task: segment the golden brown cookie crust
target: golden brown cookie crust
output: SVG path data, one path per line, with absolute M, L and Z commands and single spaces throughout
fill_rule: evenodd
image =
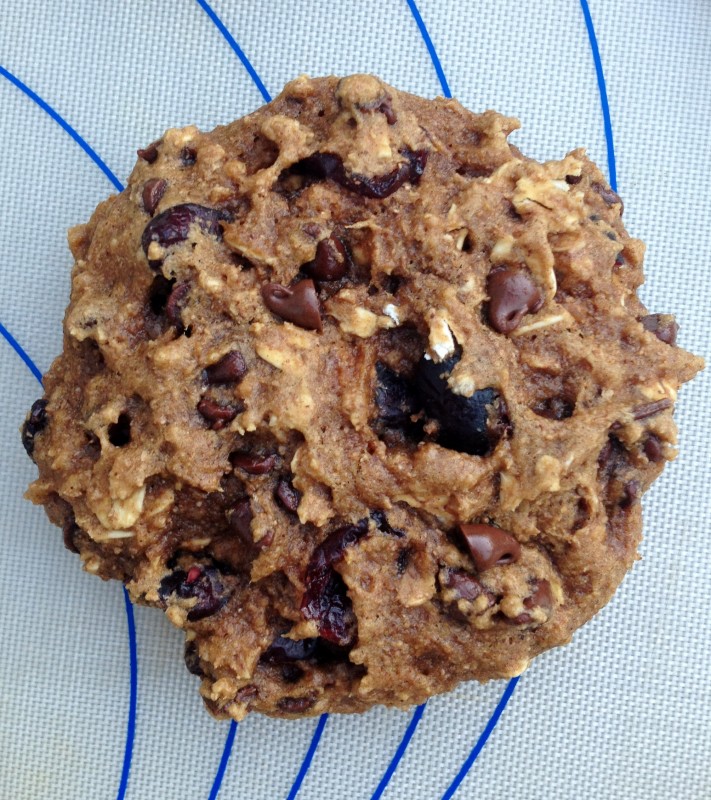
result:
M 517 676 L 537 653 L 563 643 L 608 600 L 636 557 L 641 534 L 640 497 L 675 453 L 674 400 L 703 362 L 675 346 L 673 317 L 649 314 L 637 297 L 644 245 L 623 230 L 621 201 L 581 149 L 543 165 L 523 157 L 506 139 L 519 123 L 491 111 L 474 115 L 454 100 L 427 100 L 397 91 L 370 75 L 293 80 L 276 100 L 245 118 L 205 134 L 192 127 L 171 131 L 142 152 L 125 191 L 101 203 L 88 223 L 69 232 L 75 263 L 62 353 L 45 377 L 46 399 L 35 406 L 22 436 L 41 473 L 27 494 L 45 507 L 89 572 L 124 581 L 134 602 L 162 607 L 173 624 L 185 629 L 187 666 L 202 678 L 201 693 L 212 712 L 241 719 L 251 710 L 278 716 L 362 711 L 377 703 L 408 707 L 465 680 Z

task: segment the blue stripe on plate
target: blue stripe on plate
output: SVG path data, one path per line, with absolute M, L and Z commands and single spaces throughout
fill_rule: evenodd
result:
M 237 723 L 233 720 L 230 724 L 222 755 L 218 768 L 209 796 L 208 800 L 217 800 L 218 796 L 228 764 L 231 754 L 237 729 Z
M 416 708 L 411 720 L 391 761 L 378 786 L 372 796 L 371 800 L 379 800 L 387 787 L 408 747 L 411 740 L 426 708 L 426 702 Z
M 314 733 L 308 750 L 289 794 L 286 800 L 295 800 L 310 766 L 319 743 L 328 718 L 328 714 L 322 714 Z
M 438 55 L 426 26 L 414 1 L 415 0 L 407 0 L 408 5 L 418 27 L 428 51 L 439 80 L 441 85 L 444 97 L 448 98 L 452 97 L 451 92 Z

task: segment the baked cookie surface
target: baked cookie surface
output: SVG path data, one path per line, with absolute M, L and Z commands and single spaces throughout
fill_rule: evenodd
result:
M 134 602 L 158 606 L 186 633 L 186 660 L 212 713 L 242 719 L 249 710 L 279 716 L 362 711 L 377 703 L 408 706 L 469 679 L 485 680 L 519 674 L 536 654 L 568 641 L 574 631 L 606 603 L 635 559 L 641 536 L 640 497 L 675 453 L 674 400 L 703 362 L 675 346 L 676 324 L 669 315 L 649 314 L 637 297 L 644 246 L 621 226 L 622 202 L 581 150 L 545 165 L 525 158 L 506 140 L 519 123 L 490 111 L 476 116 L 452 100 L 425 100 L 394 90 L 370 75 L 296 80 L 276 100 L 253 114 L 214 131 L 172 130 L 140 153 L 126 190 L 100 204 L 89 223 L 69 232 L 75 262 L 63 352 L 45 377 L 46 396 L 35 404 L 23 429 L 23 442 L 40 469 L 28 497 L 44 506 L 88 571 L 124 582 Z

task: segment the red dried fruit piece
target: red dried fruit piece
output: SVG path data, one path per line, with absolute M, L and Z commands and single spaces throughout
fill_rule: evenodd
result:
M 186 281 L 176 284 L 171 290 L 165 303 L 165 313 L 167 317 L 176 329 L 178 334 L 182 334 L 184 330 L 181 314 L 190 290 L 190 283 Z
M 144 184 L 142 192 L 142 201 L 144 210 L 152 217 L 160 201 L 164 194 L 168 184 L 165 179 L 158 178 L 154 178 L 149 180 Z
M 231 405 L 222 405 L 212 398 L 202 397 L 197 406 L 199 413 L 209 422 L 212 430 L 221 430 L 235 418 L 239 412 L 237 408 Z
M 274 283 L 263 285 L 261 289 L 261 294 L 265 304 L 270 311 L 285 320 L 305 329 L 321 331 L 322 327 L 319 304 L 314 283 L 311 279 L 306 279 L 299 282 L 290 288 Z
M 301 493 L 293 487 L 291 481 L 285 478 L 280 478 L 275 489 L 275 496 L 284 509 L 292 513 L 296 514 L 301 497 Z
M 268 473 L 275 467 L 277 458 L 275 454 L 268 454 L 264 455 L 241 452 L 237 452 L 230 455 L 230 461 L 233 467 L 242 469 L 249 474 L 254 475 L 263 475 Z
M 333 234 L 329 238 L 323 239 L 317 245 L 314 260 L 302 266 L 302 271 L 311 278 L 322 281 L 328 281 L 341 279 L 352 265 L 352 261 L 347 249 L 341 239 Z
M 334 531 L 314 552 L 308 565 L 305 578 L 306 590 L 301 601 L 301 613 L 307 619 L 314 620 L 317 624 L 319 635 L 326 640 L 340 646 L 349 646 L 356 640 L 357 624 L 347 592 L 345 584 L 333 565 L 342 558 L 347 547 L 352 546 L 366 534 L 368 529 L 367 521 L 363 520 L 356 525 L 348 525 Z
M 533 406 L 532 410 L 539 416 L 552 420 L 559 421 L 571 417 L 575 409 L 575 402 L 564 397 L 549 397 Z
M 650 462 L 657 463 L 664 460 L 663 445 L 660 438 L 653 434 L 650 434 L 643 445 L 643 451 Z
M 228 597 L 217 570 L 211 567 L 204 567 L 195 565 L 187 571 L 180 569 L 165 577 L 159 587 L 159 595 L 165 603 L 172 594 L 181 599 L 194 599 L 198 601 L 188 610 L 187 617 L 188 621 L 197 621 L 216 613 L 226 604 Z
M 525 269 L 506 266 L 494 268 L 489 274 L 487 282 L 487 291 L 490 298 L 487 309 L 487 315 L 490 325 L 499 333 L 508 334 L 513 332 L 520 324 L 525 314 L 534 313 L 540 309 L 543 304 L 543 298 L 531 275 Z
M 496 566 L 514 563 L 520 558 L 521 549 L 519 544 L 513 535 L 501 529 L 485 524 L 460 524 L 459 529 L 465 540 L 468 549 L 474 561 L 477 570 L 481 572 Z
M 205 368 L 205 375 L 207 383 L 214 385 L 220 385 L 239 382 L 243 378 L 246 373 L 247 369 L 243 356 L 238 350 L 232 350 L 225 355 L 217 362 Z

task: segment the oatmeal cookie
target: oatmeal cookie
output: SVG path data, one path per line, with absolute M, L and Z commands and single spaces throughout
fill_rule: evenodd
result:
M 205 134 L 194 127 L 168 131 L 140 154 L 125 191 L 101 203 L 88 223 L 70 230 L 69 242 L 75 261 L 62 353 L 45 376 L 45 396 L 34 405 L 22 431 L 23 443 L 40 470 L 27 496 L 43 506 L 87 571 L 124 582 L 134 602 L 156 606 L 185 631 L 187 667 L 201 678 L 201 694 L 212 713 L 241 720 L 250 710 L 277 716 L 363 711 L 376 703 L 407 707 L 464 681 L 518 676 L 536 654 L 563 643 L 607 602 L 636 557 L 641 535 L 640 498 L 675 453 L 673 407 L 678 388 L 701 368 L 701 361 L 675 346 L 676 324 L 670 315 L 648 313 L 638 298 L 643 248 L 621 225 L 622 201 L 581 149 L 543 165 L 525 157 L 506 140 L 519 122 L 490 111 L 475 115 L 453 100 L 427 100 L 397 91 L 370 75 L 296 80 L 277 99 L 245 118 Z

